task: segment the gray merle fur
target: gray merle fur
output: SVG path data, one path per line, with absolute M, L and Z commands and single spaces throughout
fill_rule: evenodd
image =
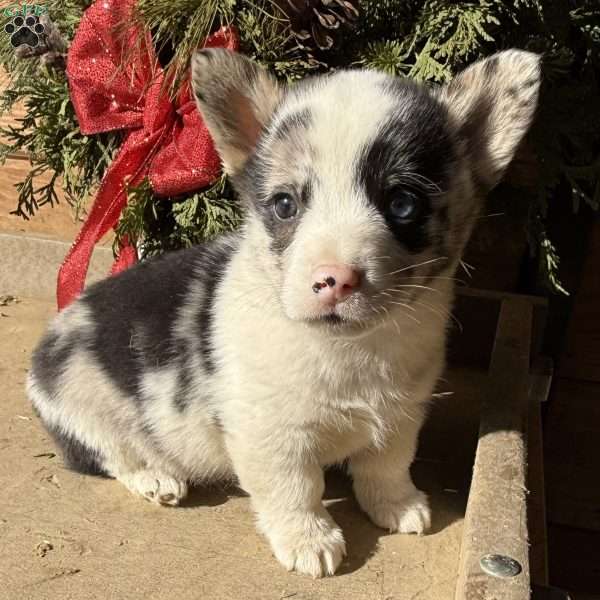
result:
M 50 399 L 55 395 L 55 388 L 57 381 L 57 376 L 61 371 L 72 353 L 76 351 L 78 337 L 75 333 L 63 339 L 56 333 L 50 330 L 45 335 L 32 357 L 32 367 L 39 375 L 40 382 L 44 390 Z

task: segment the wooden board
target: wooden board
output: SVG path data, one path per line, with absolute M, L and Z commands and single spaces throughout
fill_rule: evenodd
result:
M 472 480 L 463 531 L 459 572 L 455 599 L 460 600 L 528 600 L 530 596 L 530 583 L 526 496 L 526 425 L 529 397 L 530 346 L 532 323 L 532 305 L 525 299 L 514 297 L 502 302 L 490 368 L 489 383 L 482 390 L 481 422 Z M 482 571 L 480 559 L 489 554 L 505 556 L 517 561 L 521 567 L 520 573 L 510 578 L 497 578 Z

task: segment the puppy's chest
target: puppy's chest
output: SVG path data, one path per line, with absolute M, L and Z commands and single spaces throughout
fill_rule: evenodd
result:
M 335 387 L 312 385 L 307 386 L 301 397 L 299 405 L 304 411 L 304 424 L 312 436 L 314 447 L 322 464 L 336 463 L 365 448 L 373 446 L 383 446 L 390 435 L 400 427 L 409 410 L 406 406 L 410 393 L 407 387 L 400 382 L 372 375 L 367 378 L 351 378 L 344 383 L 348 385 Z

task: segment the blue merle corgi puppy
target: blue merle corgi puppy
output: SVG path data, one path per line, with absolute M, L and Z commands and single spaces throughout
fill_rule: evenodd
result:
M 324 466 L 347 461 L 357 501 L 376 525 L 398 533 L 424 532 L 431 522 L 427 499 L 412 483 L 409 471 L 430 397 L 444 366 L 447 317 L 453 301 L 453 275 L 487 192 L 500 180 L 535 113 L 540 76 L 539 57 L 525 51 L 507 50 L 471 66 L 449 84 L 435 89 L 373 71 L 349 69 L 282 88 L 267 72 L 243 56 L 211 48 L 193 56 L 193 86 L 198 104 L 246 213 L 242 228 L 211 243 L 149 260 L 93 286 L 55 318 L 34 354 L 28 385 L 29 398 L 72 468 L 115 478 L 135 493 L 157 504 L 176 505 L 186 494 L 188 484 L 235 478 L 250 495 L 259 526 L 283 566 L 315 577 L 334 574 L 345 553 L 344 535 L 322 504 Z

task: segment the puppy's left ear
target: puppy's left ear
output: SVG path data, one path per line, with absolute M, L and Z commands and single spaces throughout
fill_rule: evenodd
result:
M 459 137 L 465 144 L 476 182 L 487 192 L 500 181 L 513 157 L 518 145 L 530 126 L 536 110 L 540 84 L 540 57 L 533 53 L 517 50 L 508 50 L 496 54 L 484 60 L 475 63 L 462 72 L 440 90 L 440 99 L 445 102 L 457 129 Z
M 231 175 L 239 173 L 254 150 L 262 132 L 270 120 L 282 94 L 282 90 L 272 76 L 263 68 L 243 55 L 223 49 L 203 49 L 194 54 L 191 61 L 192 71 L 192 85 L 197 104 L 217 148 L 226 172 Z

